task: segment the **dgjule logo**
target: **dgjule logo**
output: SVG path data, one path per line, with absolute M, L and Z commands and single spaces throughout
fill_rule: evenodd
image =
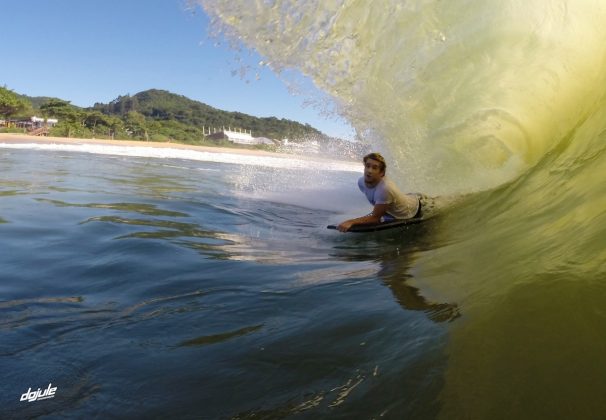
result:
M 50 382 L 48 386 L 45 390 L 41 390 L 39 387 L 36 391 L 32 391 L 30 386 L 27 392 L 21 395 L 20 401 L 24 401 L 31 402 L 43 400 L 53 398 L 58 387 L 52 387 Z

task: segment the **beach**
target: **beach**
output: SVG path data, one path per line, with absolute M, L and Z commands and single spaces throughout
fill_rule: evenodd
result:
M 0 133 L 0 143 L 14 144 L 19 143 L 54 144 L 71 145 L 97 145 L 114 146 L 137 147 L 164 148 L 191 150 L 202 152 L 238 154 L 252 156 L 262 156 L 285 157 L 283 158 L 293 157 L 293 155 L 282 153 L 251 149 L 201 146 L 180 143 L 164 142 L 155 142 L 124 140 L 88 139 L 77 138 L 34 136 L 17 133 Z

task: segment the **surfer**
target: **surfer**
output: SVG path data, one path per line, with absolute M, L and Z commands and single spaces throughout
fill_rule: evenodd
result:
M 384 157 L 378 153 L 371 153 L 363 157 L 364 169 L 364 175 L 358 179 L 358 186 L 362 193 L 364 193 L 370 203 L 374 206 L 372 212 L 365 216 L 347 220 L 338 225 L 337 229 L 342 232 L 348 231 L 353 225 L 364 224 L 372 224 L 397 220 L 408 219 L 421 216 L 421 201 L 424 196 L 417 194 L 408 194 L 402 193 L 392 181 L 385 176 L 386 170 L 386 163 Z

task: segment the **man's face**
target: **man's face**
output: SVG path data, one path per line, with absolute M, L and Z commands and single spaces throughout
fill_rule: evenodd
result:
M 379 183 L 384 175 L 384 171 L 381 169 L 382 165 L 379 161 L 372 159 L 367 159 L 364 165 L 364 180 L 366 185 L 370 187 L 374 186 Z

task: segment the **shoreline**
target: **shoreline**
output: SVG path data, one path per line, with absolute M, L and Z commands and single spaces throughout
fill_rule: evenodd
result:
M 235 154 L 253 156 L 266 156 L 288 158 L 302 158 L 302 156 L 292 154 L 240 148 L 235 147 L 233 148 L 206 146 L 200 146 L 180 143 L 158 142 L 153 142 L 130 140 L 88 139 L 60 137 L 34 136 L 17 133 L 0 133 L 0 143 L 13 144 L 25 143 L 46 144 L 83 145 L 101 145 L 112 146 L 135 147 L 164 148 L 168 148 L 213 153 L 220 153 Z M 315 159 L 317 158 L 312 156 L 303 158 Z

